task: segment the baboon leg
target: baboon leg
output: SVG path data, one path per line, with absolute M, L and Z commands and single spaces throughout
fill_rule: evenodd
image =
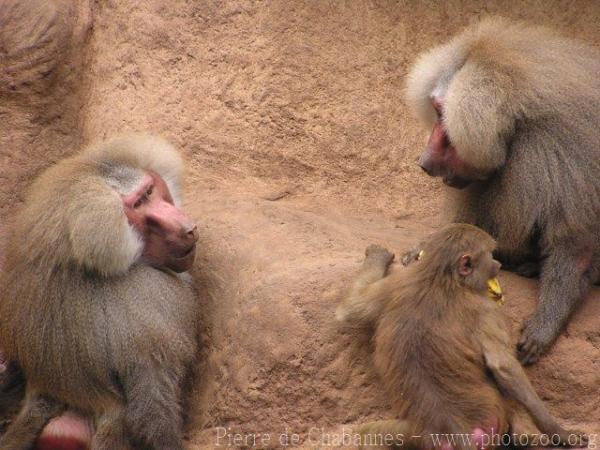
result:
M 597 278 L 597 273 L 594 269 L 593 252 L 592 247 L 588 249 L 582 249 L 574 244 L 569 245 L 556 246 L 552 252 L 545 261 L 542 270 L 540 284 L 540 296 L 537 311 L 525 324 L 518 347 L 520 360 L 524 364 L 533 364 L 545 352 L 559 335 L 576 306 L 588 292 L 592 283 Z
M 345 299 L 336 311 L 336 319 L 340 321 L 345 322 L 349 325 L 361 327 L 370 325 L 378 316 L 385 296 L 382 296 L 381 287 L 377 282 L 386 276 L 387 271 L 394 258 L 394 254 L 382 247 L 377 245 L 370 245 L 366 250 L 363 264 Z
M 486 364 L 492 373 L 496 382 L 506 394 L 523 405 L 530 415 L 538 429 L 543 433 L 549 436 L 558 435 L 563 446 L 582 447 L 587 446 L 587 438 L 583 434 L 565 430 L 552 415 L 544 403 L 536 393 L 524 370 L 514 356 L 504 350 L 499 350 L 497 346 L 490 345 L 486 341 L 482 342 Z
M 513 449 L 538 448 L 555 448 L 559 447 L 566 448 L 577 448 L 586 447 L 588 440 L 587 435 L 580 433 L 571 433 L 570 435 L 571 443 L 569 444 L 569 436 L 538 434 L 523 434 L 519 435 L 514 439 L 511 438 L 511 444 L 507 448 Z
M 102 415 L 99 419 L 97 424 L 96 431 L 92 439 L 91 450 L 130 450 L 130 444 L 127 438 L 126 434 L 124 416 L 124 410 L 121 409 L 108 412 Z
M 181 390 L 179 380 L 169 376 L 167 369 L 150 367 L 138 368 L 125 384 L 127 398 L 126 417 L 126 426 L 131 435 L 133 440 L 149 450 L 183 450 L 183 420 L 180 402 Z
M 49 420 L 63 412 L 65 408 L 64 405 L 53 400 L 34 394 L 27 394 L 23 406 L 18 415 L 8 428 L 5 434 L 0 437 L 0 449 L 5 450 L 28 450 L 32 447 L 43 428 Z

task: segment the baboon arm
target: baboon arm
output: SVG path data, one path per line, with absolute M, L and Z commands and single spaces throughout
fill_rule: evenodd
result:
M 565 434 L 564 430 L 550 413 L 546 406 L 536 393 L 524 370 L 516 358 L 506 350 L 493 343 L 484 342 L 484 357 L 487 366 L 493 374 L 495 380 L 503 392 L 523 405 L 527 410 L 531 416 L 535 424 L 541 432 L 549 435 L 556 434 Z
M 386 275 L 389 266 L 393 260 L 394 255 L 381 247 L 373 245 L 367 248 L 366 257 L 360 270 L 347 295 L 336 311 L 336 319 L 348 325 L 359 327 L 371 326 L 379 316 L 387 295 L 387 280 L 383 279 Z
M 558 336 L 575 308 L 580 301 L 588 292 L 598 273 L 598 262 L 593 258 L 598 248 L 592 243 L 583 244 L 568 241 L 555 244 L 543 264 L 540 281 L 540 294 L 537 312 L 527 322 L 518 346 L 520 360 L 525 364 L 534 363 L 550 346 Z
M 370 284 L 366 285 L 359 281 L 355 283 L 341 305 L 336 309 L 336 319 L 350 326 L 361 327 L 367 327 L 373 325 L 380 315 L 386 299 L 385 291 L 386 292 L 384 280 L 380 280 Z

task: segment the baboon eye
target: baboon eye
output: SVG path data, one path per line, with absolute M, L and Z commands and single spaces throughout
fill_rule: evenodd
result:
M 133 207 L 135 209 L 139 208 L 142 204 L 148 201 L 149 196 L 153 193 L 154 186 L 152 184 L 146 191 L 143 195 L 140 196 L 134 204 Z
M 431 103 L 436 113 L 438 119 L 441 119 L 443 115 L 442 112 L 442 104 L 437 98 L 433 97 L 431 99 Z

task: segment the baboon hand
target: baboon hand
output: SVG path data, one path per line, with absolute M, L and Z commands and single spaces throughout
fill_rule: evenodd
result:
M 521 338 L 517 346 L 519 359 L 523 365 L 529 365 L 537 362 L 542 355 L 548 350 L 556 338 L 559 332 L 551 323 L 540 323 L 535 316 L 527 321 L 522 330 Z
M 389 251 L 385 248 L 376 244 L 372 244 L 367 247 L 365 254 L 365 263 L 381 266 L 387 269 L 394 259 L 395 255 Z
M 401 258 L 401 262 L 403 266 L 407 266 L 416 261 L 419 260 L 422 250 L 419 248 L 415 248 L 403 254 Z

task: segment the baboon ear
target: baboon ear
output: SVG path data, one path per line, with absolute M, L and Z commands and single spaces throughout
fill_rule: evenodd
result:
M 466 276 L 470 275 L 473 271 L 473 263 L 471 255 L 467 254 L 465 254 L 460 257 L 458 265 L 458 273 L 462 276 Z

